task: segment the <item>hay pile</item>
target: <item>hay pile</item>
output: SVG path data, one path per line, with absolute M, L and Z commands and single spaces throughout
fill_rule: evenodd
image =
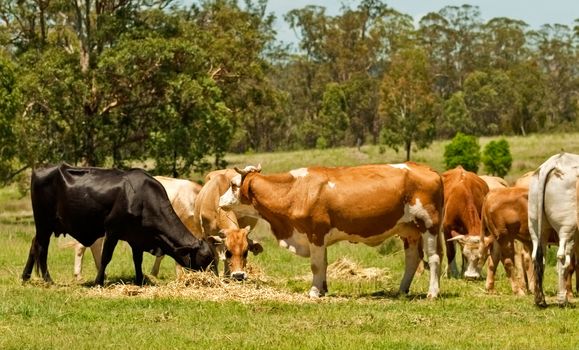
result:
M 389 271 L 379 268 L 364 268 L 360 266 L 355 262 L 346 257 L 341 257 L 333 263 L 328 266 L 327 278 L 331 279 L 350 280 L 356 281 L 365 280 L 383 280 L 390 279 Z
M 340 297 L 310 299 L 306 293 L 290 293 L 275 286 L 283 285 L 283 281 L 276 281 L 266 276 L 257 266 L 251 264 L 246 268 L 250 277 L 247 281 L 241 282 L 224 279 L 215 275 L 211 272 L 185 272 L 179 275 L 175 280 L 163 285 L 147 285 L 142 287 L 130 284 L 117 283 L 102 288 L 98 287 L 80 291 L 93 296 L 108 298 L 130 297 L 153 298 L 188 298 L 221 302 L 233 300 L 244 303 L 249 303 L 259 301 L 277 301 L 291 303 L 316 303 L 339 302 L 347 299 Z M 384 269 L 374 268 L 363 268 L 348 258 L 342 258 L 328 266 L 328 278 L 337 280 L 358 281 L 368 280 L 375 281 L 382 281 L 390 278 L 388 273 Z M 304 279 L 310 282 L 312 277 L 309 273 Z
M 279 301 L 291 303 L 320 302 L 311 299 L 304 293 L 290 293 L 279 289 L 274 286 L 275 282 L 269 279 L 252 266 L 248 271 L 250 277 L 247 281 L 241 282 L 223 279 L 210 272 L 186 272 L 179 275 L 175 280 L 160 286 L 141 286 L 122 284 L 115 284 L 100 288 L 90 288 L 87 293 L 92 296 L 115 298 L 120 297 L 165 298 L 189 298 L 221 302 L 233 300 L 244 303 L 267 300 Z

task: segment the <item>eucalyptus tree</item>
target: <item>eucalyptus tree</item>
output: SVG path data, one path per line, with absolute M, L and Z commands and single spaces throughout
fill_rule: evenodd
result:
M 380 109 L 382 124 L 382 141 L 388 146 L 396 150 L 401 146 L 405 152 L 406 160 L 410 160 L 412 147 L 425 148 L 429 146 L 434 139 L 436 130 L 436 122 L 438 115 L 438 98 L 432 90 L 432 78 L 427 55 L 422 49 L 416 48 L 401 49 L 393 58 L 389 68 L 381 84 L 381 94 Z

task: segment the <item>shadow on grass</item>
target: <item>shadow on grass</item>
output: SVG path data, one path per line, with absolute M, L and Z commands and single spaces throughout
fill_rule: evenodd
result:
M 107 277 L 105 280 L 104 287 L 108 287 L 108 286 L 121 284 L 125 285 L 146 286 L 156 286 L 158 282 L 155 278 L 145 275 L 143 283 L 141 284 L 136 283 L 134 276 L 116 276 L 111 278 Z M 89 281 L 80 282 L 79 285 L 89 288 L 96 287 L 94 280 L 87 280 Z
M 397 291 L 399 290 L 382 290 L 369 293 L 362 293 L 358 294 L 348 293 L 330 294 L 329 297 L 333 296 L 337 297 L 353 299 L 360 299 L 383 300 L 399 300 L 403 299 L 412 300 L 419 300 L 428 299 L 427 293 L 407 294 L 402 294 Z M 438 295 L 437 299 L 447 299 L 456 298 L 460 297 L 459 293 L 455 292 L 442 292 Z

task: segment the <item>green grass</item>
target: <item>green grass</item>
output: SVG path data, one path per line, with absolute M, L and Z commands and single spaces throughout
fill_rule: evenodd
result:
M 329 263 L 346 256 L 361 266 L 381 268 L 384 274 L 375 280 L 329 279 L 330 294 L 319 302 L 299 303 L 276 301 L 247 302 L 238 299 L 216 302 L 203 299 L 135 296 L 100 297 L 90 293 L 92 284 L 75 282 L 72 275 L 73 253 L 62 237 L 52 239 L 49 255 L 49 269 L 56 284 L 47 287 L 35 276 L 31 283 L 21 284 L 20 277 L 34 231 L 29 200 L 11 186 L 0 191 L 0 349 L 120 348 L 175 349 L 191 348 L 212 349 L 463 349 L 576 349 L 579 344 L 579 311 L 574 308 L 558 308 L 555 304 L 555 274 L 553 265 L 547 267 L 545 284 L 549 308 L 542 310 L 534 307 L 532 296 L 516 297 L 511 295 L 509 283 L 500 267 L 496 294 L 485 294 L 483 281 L 467 282 L 463 280 L 442 278 L 440 299 L 432 301 L 425 298 L 428 286 L 428 272 L 416 276 L 409 296 L 395 296 L 404 266 L 400 242 L 396 238 L 377 248 L 343 242 L 329 248 Z M 361 152 L 351 149 L 228 156 L 228 160 L 235 165 L 261 162 L 267 173 L 316 164 L 325 165 L 350 165 L 364 163 L 399 162 L 403 156 L 390 151 L 380 154 L 378 147 L 364 146 Z M 279 247 L 272 237 L 258 230 L 256 236 L 264 245 L 265 251 L 256 257 L 250 256 L 250 263 L 258 267 L 270 280 L 269 284 L 282 291 L 299 294 L 307 294 L 311 276 L 308 259 L 298 257 Z M 579 134 L 508 138 L 515 161 L 511 175 L 512 179 L 538 165 L 550 155 L 562 149 L 579 154 Z M 129 247 L 121 242 L 107 271 L 109 281 L 130 282 L 134 274 Z M 412 156 L 442 171 L 442 154 L 445 143 L 441 142 Z M 167 258 L 155 283 L 162 287 L 174 280 L 173 262 Z M 84 263 L 84 276 L 91 281 L 96 273 L 89 252 Z M 152 266 L 153 257 L 147 254 L 143 265 L 146 272 Z M 481 146 L 491 139 L 481 139 Z

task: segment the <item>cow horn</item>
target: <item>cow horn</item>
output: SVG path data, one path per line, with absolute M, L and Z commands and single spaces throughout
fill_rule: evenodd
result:
M 210 243 L 217 244 L 223 244 L 223 238 L 219 236 L 215 235 L 211 235 L 213 236 L 208 236 L 208 240 Z
M 466 235 L 458 235 L 456 236 L 451 238 L 446 241 L 450 242 L 453 241 L 457 241 L 464 240 L 465 236 Z

